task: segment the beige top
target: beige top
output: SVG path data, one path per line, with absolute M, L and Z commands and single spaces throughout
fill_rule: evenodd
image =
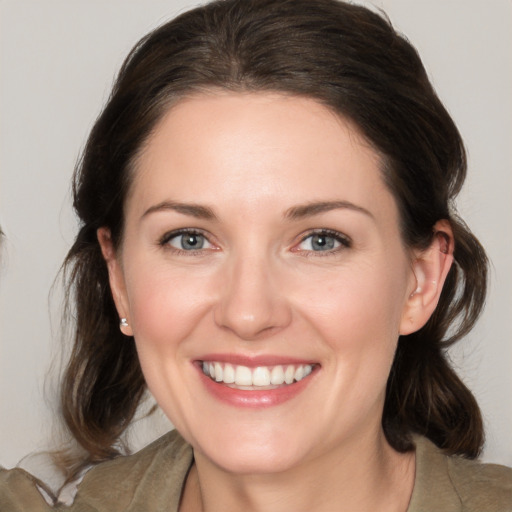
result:
M 100 464 L 88 472 L 80 486 L 74 504 L 70 507 L 53 508 L 46 504 L 36 487 L 36 481 L 23 470 L 0 470 L 0 512 L 44 512 L 59 510 L 73 512 L 177 512 L 181 493 L 187 473 L 193 461 L 192 449 L 176 431 L 172 431 L 136 454 Z M 501 466 L 485 464 L 445 455 L 427 439 L 419 437 L 416 441 L 416 473 L 414 489 L 408 512 L 512 512 L 512 469 Z

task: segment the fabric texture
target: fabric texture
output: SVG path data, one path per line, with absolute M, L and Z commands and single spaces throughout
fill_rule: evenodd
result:
M 416 449 L 416 471 L 415 482 L 410 504 L 407 512 L 512 512 L 512 469 L 503 466 L 491 464 L 483 464 L 477 461 L 468 460 L 460 457 L 447 456 L 426 438 L 419 437 L 415 439 Z
M 73 505 L 52 507 L 46 503 L 37 488 L 37 481 L 23 470 L 0 470 L 0 512 L 47 512 L 51 511 L 88 512 L 177 512 L 184 482 L 193 461 L 192 449 L 176 431 L 171 431 L 138 453 L 100 464 L 88 472 L 80 485 Z M 415 440 L 416 446 L 416 474 L 414 488 L 408 512 L 512 512 L 512 469 L 501 466 L 476 462 L 457 457 L 446 456 L 427 439 L 418 436 Z

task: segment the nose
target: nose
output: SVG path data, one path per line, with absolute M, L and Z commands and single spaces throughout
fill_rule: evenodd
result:
M 290 323 L 292 316 L 291 309 L 280 284 L 279 269 L 275 268 L 263 257 L 259 257 L 241 257 L 230 264 L 223 275 L 222 290 L 214 312 L 215 321 L 218 326 L 230 331 L 243 340 L 255 340 L 263 338 L 284 328 Z

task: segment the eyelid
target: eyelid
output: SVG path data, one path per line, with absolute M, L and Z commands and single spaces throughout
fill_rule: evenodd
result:
M 343 233 L 335 230 L 324 228 L 316 228 L 299 235 L 299 239 L 295 242 L 290 250 L 293 252 L 301 252 L 309 255 L 313 252 L 315 256 L 326 256 L 348 248 L 352 247 L 352 241 L 350 237 Z M 165 233 L 158 241 L 158 245 L 166 248 L 176 253 L 191 254 L 219 250 L 218 244 L 212 241 L 212 235 L 199 228 L 179 228 Z M 184 251 L 168 244 L 170 240 L 181 235 L 187 235 L 185 234 L 199 235 L 203 236 L 213 247 L 202 249 Z M 325 251 L 316 251 L 300 249 L 299 246 L 310 237 L 316 235 L 325 235 L 334 238 L 341 246 Z
M 352 247 L 352 239 L 345 234 L 335 230 L 324 228 L 315 228 L 303 234 L 301 234 L 299 239 L 293 246 L 291 250 L 293 252 L 302 252 L 308 254 L 314 253 L 317 256 L 326 256 L 338 252 L 338 251 Z M 333 238 L 340 243 L 340 246 L 331 250 L 325 251 L 314 251 L 301 249 L 297 248 L 306 240 L 313 235 L 325 235 Z
M 192 254 L 203 253 L 207 251 L 218 250 L 218 246 L 212 240 L 212 236 L 208 233 L 201 229 L 195 228 L 180 228 L 178 229 L 169 231 L 158 239 L 158 245 L 176 253 Z M 198 235 L 203 236 L 212 247 L 186 251 L 172 246 L 169 244 L 170 240 L 181 235 Z
M 173 238 L 183 234 L 192 234 L 205 236 L 205 238 L 208 238 L 205 233 L 201 230 L 196 228 L 181 228 L 169 231 L 159 238 L 159 244 L 166 244 Z

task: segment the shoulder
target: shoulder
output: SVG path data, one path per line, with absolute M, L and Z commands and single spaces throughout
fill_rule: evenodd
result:
M 416 476 L 414 489 L 409 512 L 420 512 L 434 510 L 442 510 L 446 512 L 512 512 L 512 469 L 503 466 L 488 464 L 455 456 L 448 456 L 428 440 L 418 436 L 415 440 L 416 450 Z
M 192 449 L 176 431 L 171 431 L 139 452 L 99 464 L 88 471 L 79 487 L 74 503 L 69 507 L 62 509 L 71 512 L 132 512 L 166 510 L 177 511 L 182 488 L 193 459 Z M 53 507 L 44 499 L 45 487 L 41 482 L 21 468 L 6 470 L 0 467 L 0 512 L 47 512 L 61 510 L 59 506 Z
M 469 511 L 512 512 L 512 469 L 503 466 L 492 464 L 485 464 L 459 457 L 447 457 L 447 467 L 450 478 L 461 500 L 464 511 Z
M 72 508 L 78 510 L 92 510 L 113 512 L 118 511 L 161 510 L 164 502 L 168 510 L 173 510 L 173 504 L 177 510 L 183 484 L 193 459 L 192 449 L 176 431 L 171 431 L 139 452 L 99 464 L 88 472 L 80 485 Z
M 0 511 L 19 512 L 25 511 L 38 512 L 44 512 L 54 510 L 45 500 L 42 495 L 44 489 L 41 483 L 31 475 L 23 470 L 18 468 L 7 470 L 0 467 Z

